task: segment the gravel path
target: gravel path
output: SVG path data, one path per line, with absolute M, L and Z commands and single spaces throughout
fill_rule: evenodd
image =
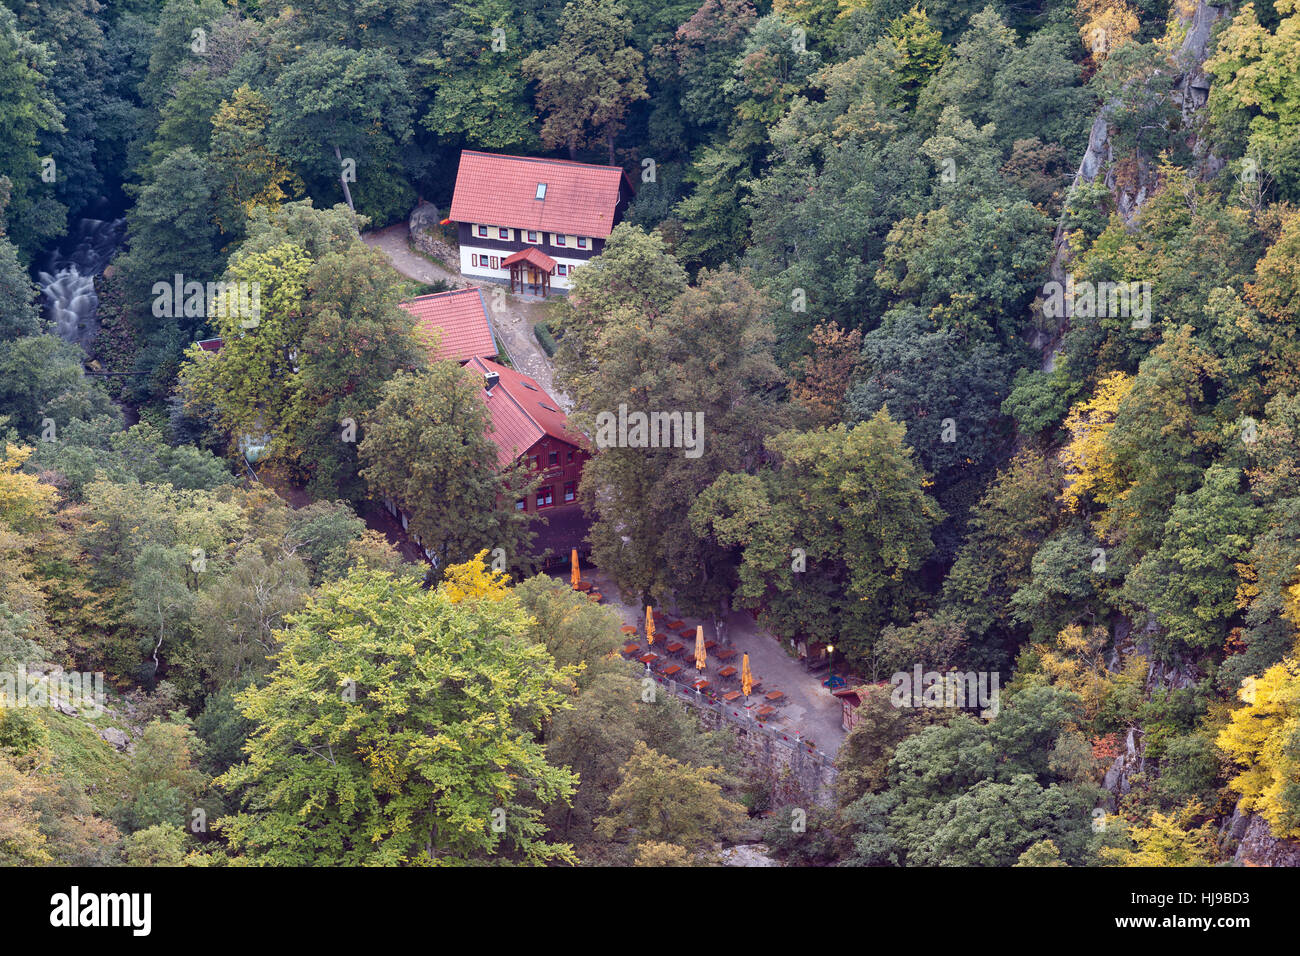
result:
M 532 377 L 560 402 L 565 411 L 572 411 L 572 403 L 568 396 L 555 389 L 551 362 L 537 341 L 532 331 L 534 323 L 546 317 L 544 301 L 536 297 L 509 294 L 504 286 L 467 280 L 458 273 L 417 253 L 410 248 L 408 226 L 404 223 L 398 223 L 381 230 L 362 234 L 363 241 L 383 252 L 388 258 L 397 272 L 409 279 L 427 283 L 442 281 L 457 289 L 478 285 L 483 288 L 493 329 L 500 343 L 516 369 Z

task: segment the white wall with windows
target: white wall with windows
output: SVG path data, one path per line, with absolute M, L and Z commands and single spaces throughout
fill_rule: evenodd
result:
M 501 263 L 511 255 L 510 251 L 476 247 L 465 245 L 460 248 L 460 271 L 462 275 L 509 283 L 509 269 Z M 569 289 L 569 278 L 575 269 L 580 267 L 588 260 L 576 259 L 568 259 L 552 255 L 557 264 L 556 273 L 552 276 L 550 285 L 552 289 Z

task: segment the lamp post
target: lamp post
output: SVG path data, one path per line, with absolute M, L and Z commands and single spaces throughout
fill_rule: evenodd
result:
M 827 644 L 827 650 L 829 666 L 828 679 L 828 688 L 833 696 L 835 691 L 834 683 L 833 664 L 834 644 Z

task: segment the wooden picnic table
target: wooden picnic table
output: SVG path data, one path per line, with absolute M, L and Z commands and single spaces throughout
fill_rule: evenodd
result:
M 734 702 L 743 695 L 740 690 L 734 690 L 723 695 L 723 699 L 729 703 Z
M 720 660 L 724 661 L 729 660 L 735 656 L 738 652 L 733 648 L 727 648 L 716 652 L 715 656 Z
M 776 702 L 782 700 L 785 696 L 781 690 L 773 690 L 765 695 L 765 699 L 771 702 Z
M 670 653 L 677 653 L 683 650 L 685 646 L 681 641 L 675 640 L 666 645 L 666 650 Z
M 683 639 L 692 640 L 696 637 L 694 629 L 683 629 L 678 632 Z
M 705 649 L 710 651 L 716 648 L 717 644 L 716 640 L 710 639 L 706 639 L 704 643 Z
M 736 667 L 732 665 L 729 665 L 722 668 L 718 671 L 718 677 L 729 678 L 737 674 L 738 672 Z
M 698 691 L 706 688 L 711 685 L 709 680 L 702 678 L 693 682 L 692 687 Z
M 638 628 L 633 625 L 623 625 L 620 630 L 624 634 L 634 634 L 638 632 Z
M 640 647 L 635 643 L 629 643 L 623 647 L 623 653 L 626 655 L 631 656 L 640 651 Z
M 757 714 L 760 719 L 765 719 L 771 717 L 776 713 L 775 708 L 768 705 L 763 705 L 758 709 Z
M 663 672 L 665 676 L 671 677 L 681 672 L 683 668 L 677 664 L 672 664 L 665 668 Z
M 674 630 L 678 630 L 684 627 L 684 622 L 680 620 L 675 620 L 668 622 L 668 627 Z
M 649 652 L 639 657 L 639 660 L 644 664 L 649 665 L 659 657 L 659 655 L 652 652 Z

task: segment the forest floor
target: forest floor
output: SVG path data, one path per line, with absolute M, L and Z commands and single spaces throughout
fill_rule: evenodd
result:
M 558 400 L 566 411 L 572 411 L 571 399 L 554 387 L 552 364 L 533 334 L 533 325 L 548 316 L 547 302 L 537 297 L 511 294 L 501 287 L 502 299 L 496 299 L 497 284 L 471 282 L 446 266 L 413 250 L 410 245 L 408 224 L 400 222 L 380 230 L 362 234 L 363 241 L 384 253 L 398 273 L 409 279 L 426 283 L 441 281 L 454 288 L 463 288 L 481 284 L 489 307 L 489 316 L 498 341 L 517 370 L 530 376 Z M 494 307 L 497 301 L 503 302 L 501 308 Z

